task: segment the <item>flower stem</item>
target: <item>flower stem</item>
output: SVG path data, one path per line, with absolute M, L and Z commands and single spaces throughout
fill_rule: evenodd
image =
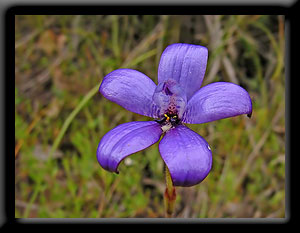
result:
M 174 186 L 173 185 L 173 181 L 172 181 L 170 173 L 168 168 L 165 164 L 165 173 L 166 185 L 166 189 L 164 194 L 165 212 L 165 216 L 169 218 L 172 217 L 174 210 L 175 203 L 176 199 L 176 191 Z

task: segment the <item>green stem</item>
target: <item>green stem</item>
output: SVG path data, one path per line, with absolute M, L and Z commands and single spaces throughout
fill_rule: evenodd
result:
M 173 213 L 174 213 L 174 209 L 176 198 L 176 191 L 174 185 L 173 187 L 173 182 L 168 168 L 165 164 L 165 173 L 166 185 L 166 189 L 164 194 L 165 212 L 165 216 L 168 217 L 172 217 Z
M 97 93 L 99 88 L 99 84 L 97 84 L 94 88 L 90 90 L 87 94 L 80 102 L 76 107 L 71 113 L 66 120 L 63 125 L 59 133 L 54 142 L 50 152 L 50 158 L 56 150 L 61 140 L 65 133 L 72 121 L 78 113 L 91 98 Z

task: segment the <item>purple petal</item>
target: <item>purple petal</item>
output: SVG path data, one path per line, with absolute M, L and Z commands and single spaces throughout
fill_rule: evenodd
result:
M 99 89 L 99 90 L 104 97 L 118 104 L 128 110 L 139 114 L 151 117 L 158 118 L 157 111 L 158 111 L 157 107 L 153 104 L 152 97 L 156 87 L 156 84 L 148 77 L 142 73 L 138 71 L 130 69 L 119 69 L 112 72 L 105 76 Z
M 161 126 L 157 122 L 153 121 L 136 121 L 122 124 L 116 127 L 103 136 L 98 146 L 97 153 L 97 157 L 98 161 L 103 168 L 109 171 L 118 173 L 117 169 L 120 162 L 126 157 L 131 154 L 135 153 L 148 147 L 155 143 L 159 140 L 162 133 Z
M 201 46 L 197 45 L 184 44 L 178 43 L 180 44 L 173 44 L 167 47 L 164 51 L 161 57 L 158 70 L 158 83 L 162 82 L 169 79 L 173 79 L 177 81 L 185 92 L 189 100 L 195 92 L 200 88 L 206 69 L 208 55 L 208 51 L 206 47 Z
M 227 82 L 217 82 L 210 84 L 203 87 L 197 92 L 194 95 L 189 101 L 186 108 L 182 121 L 185 123 L 195 124 L 204 123 L 221 119 L 235 116 L 243 114 L 248 114 L 246 115 L 251 116 L 252 112 L 252 104 L 251 99 L 247 91 L 241 87 L 235 84 Z
M 195 132 L 188 128 L 182 125 L 170 129 L 163 138 L 160 142 L 159 146 L 159 150 L 162 158 L 166 164 L 170 172 L 171 177 L 175 186 L 190 186 L 195 185 L 199 183 L 207 176 L 210 171 L 212 164 L 212 155 L 211 150 L 207 142 L 199 135 Z
M 158 106 L 160 110 L 159 112 L 160 116 L 164 115 L 166 113 L 173 115 L 178 115 L 180 119 L 181 118 L 183 113 L 184 113 L 185 107 L 187 103 L 187 99 L 184 92 L 182 90 L 176 81 L 172 79 L 171 79 L 160 83 L 157 87 L 154 93 L 153 98 L 154 103 Z

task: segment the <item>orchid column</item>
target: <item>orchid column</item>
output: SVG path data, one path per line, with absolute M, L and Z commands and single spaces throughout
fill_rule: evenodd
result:
M 183 124 L 199 124 L 239 115 L 246 114 L 250 117 L 252 113 L 252 105 L 250 97 L 246 90 L 236 84 L 225 82 L 216 82 L 200 88 L 203 80 L 207 64 L 208 52 L 204 46 L 185 44 L 179 44 L 169 45 L 164 51 L 161 57 L 158 70 L 158 86 L 150 78 L 138 71 L 130 69 L 118 69 L 105 76 L 99 90 L 104 97 L 135 113 L 154 118 L 156 120 L 143 122 L 139 121 L 122 124 L 109 131 L 100 141 L 97 151 L 97 159 L 101 166 L 108 171 L 119 173 L 117 168 L 124 158 L 148 147 L 157 142 L 163 136 L 159 144 L 159 152 L 166 166 L 166 180 L 167 186 L 165 195 L 166 210 L 172 210 L 171 201 L 175 202 L 174 197 L 176 197 L 175 188 L 173 194 L 173 186 L 192 186 L 200 183 L 210 172 L 212 164 L 212 151 L 206 140 Z

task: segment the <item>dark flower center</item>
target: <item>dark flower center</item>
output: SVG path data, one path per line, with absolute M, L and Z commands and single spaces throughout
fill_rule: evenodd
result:
M 172 112 L 167 112 L 169 113 L 165 113 L 162 118 L 158 119 L 160 120 L 154 120 L 157 122 L 162 125 L 164 125 L 170 123 L 173 127 L 177 125 L 182 121 L 179 119 L 177 114 Z

